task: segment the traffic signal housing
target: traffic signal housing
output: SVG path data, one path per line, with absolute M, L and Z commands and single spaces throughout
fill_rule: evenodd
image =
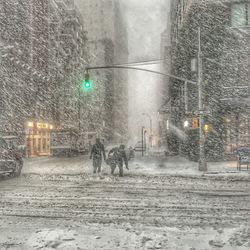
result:
M 197 117 L 193 117 L 192 120 L 192 128 L 195 129 L 199 128 L 199 118 Z
M 84 92 L 88 92 L 92 90 L 93 86 L 93 84 L 90 79 L 89 73 L 85 73 L 85 77 L 83 82 L 82 84 L 82 88 Z
M 207 135 L 209 133 L 210 127 L 208 124 L 205 124 L 203 129 L 205 134 Z

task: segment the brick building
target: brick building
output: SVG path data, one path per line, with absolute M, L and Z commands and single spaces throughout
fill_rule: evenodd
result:
M 1 134 L 14 134 L 23 139 L 31 156 L 50 154 L 50 130 L 59 127 L 78 129 L 81 121 L 77 122 L 79 117 L 82 119 L 79 108 L 83 102 L 78 94 L 79 84 L 83 76 L 84 66 L 87 62 L 86 37 L 81 16 L 74 7 L 71 1 L 41 0 L 24 1 L 18 0 L 14 0 L 6 2 L 0 2 L 1 52 L 2 57 L 0 71 L 1 83 L 1 101 L 0 105 L 1 111 L 1 119 L 0 126 Z
M 172 74 L 187 79 L 197 81 L 198 27 L 201 31 L 201 44 L 203 67 L 203 79 L 202 83 L 203 91 L 202 96 L 204 104 L 203 110 L 207 110 L 210 113 L 205 116 L 205 120 L 203 125 L 206 130 L 206 146 L 205 144 L 206 155 L 208 159 L 218 159 L 227 158 L 232 154 L 236 147 L 250 145 L 250 115 L 249 102 L 250 78 L 249 71 L 250 63 L 249 59 L 250 53 L 250 5 L 249 1 L 235 1 L 225 0 L 221 1 L 213 0 L 206 1 L 192 0 L 186 1 L 180 0 L 172 1 L 172 20 L 171 35 L 172 39 L 171 43 L 172 49 Z M 171 110 L 171 123 L 176 127 L 182 130 L 185 122 L 185 139 L 179 137 L 172 131 L 168 134 L 171 139 L 171 148 L 193 159 L 198 159 L 198 142 L 199 135 L 194 123 L 196 118 L 195 113 L 198 109 L 198 90 L 197 86 L 188 85 L 186 91 L 182 81 L 171 80 L 170 88 Z

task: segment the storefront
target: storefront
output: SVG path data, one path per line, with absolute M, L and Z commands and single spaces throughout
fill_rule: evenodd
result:
M 236 148 L 250 146 L 250 104 L 248 98 L 244 98 L 238 99 L 234 99 L 229 100 L 231 101 L 225 104 L 227 104 L 226 112 L 224 113 L 223 122 L 223 132 L 224 130 L 223 137 L 224 149 L 225 155 L 233 155 Z
M 241 114 L 231 115 L 227 115 L 224 119 L 224 125 L 225 129 L 224 136 L 224 152 L 229 155 L 233 153 L 236 148 L 244 146 L 249 146 L 250 144 L 250 119 L 246 114 L 242 113 Z
M 53 125 L 49 123 L 45 122 L 38 122 L 29 121 L 27 124 L 26 145 L 26 156 L 29 157 L 47 156 L 50 155 L 50 133 L 53 128 Z

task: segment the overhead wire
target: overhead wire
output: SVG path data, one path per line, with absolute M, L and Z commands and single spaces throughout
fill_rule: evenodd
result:
M 151 60 L 139 61 L 124 63 L 111 65 L 114 66 L 119 66 L 134 65 L 139 65 L 137 66 L 144 65 L 158 64 L 163 61 L 168 60 L 167 58 L 162 58 L 158 59 Z

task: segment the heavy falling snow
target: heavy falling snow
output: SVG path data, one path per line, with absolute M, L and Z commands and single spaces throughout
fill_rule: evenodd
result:
M 0 0 L 0 250 L 97 250 L 137 250 L 157 249 L 168 250 L 250 250 L 250 40 L 250 0 L 14 0 Z

